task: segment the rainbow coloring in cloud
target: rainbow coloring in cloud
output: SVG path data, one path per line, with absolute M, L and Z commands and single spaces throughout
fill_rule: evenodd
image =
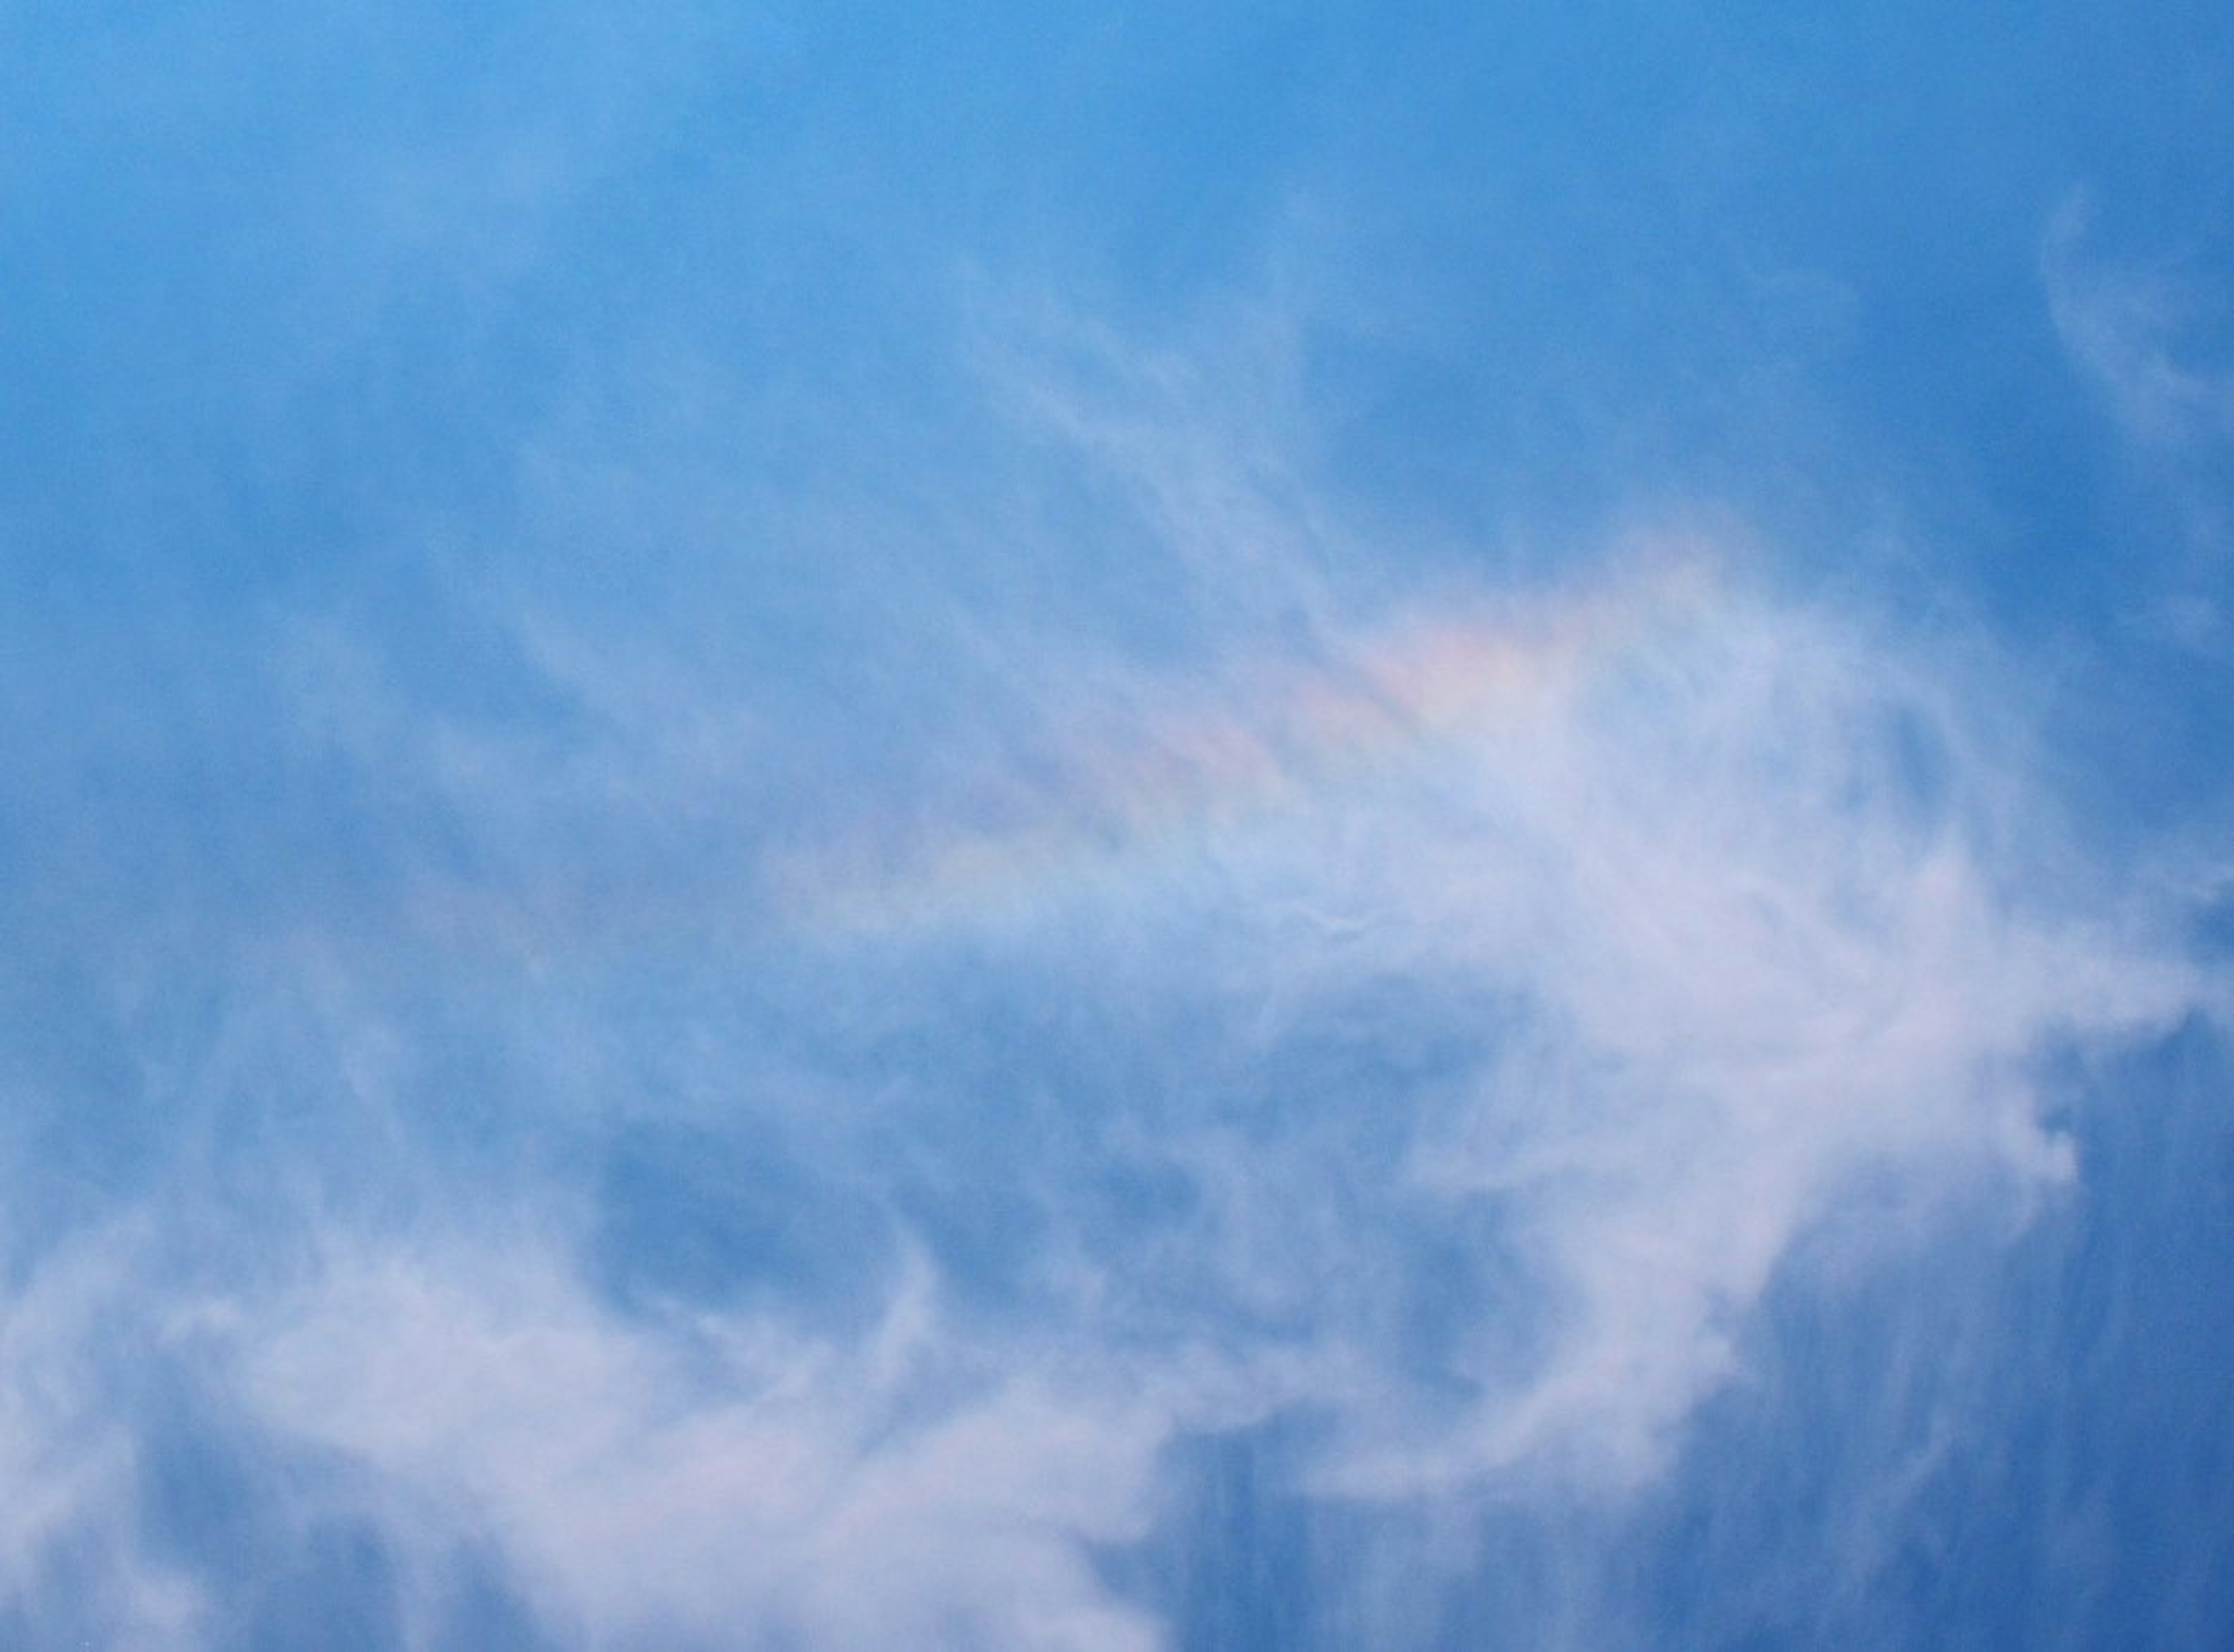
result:
M 1311 658 L 1253 656 L 1182 682 L 1126 680 L 1121 703 L 1082 706 L 1061 729 L 1036 731 L 1048 749 L 1032 772 L 1047 777 L 1027 787 L 992 775 L 971 826 L 935 814 L 873 824 L 831 848 L 778 859 L 769 880 L 780 911 L 842 935 L 908 932 L 958 924 L 1015 922 L 1076 899 L 1140 894 L 1218 849 L 1338 806 L 1346 798 L 1447 766 L 1488 766 L 1609 669 L 1709 620 L 1724 587 L 1716 562 L 1702 546 L 1659 546 L 1584 590 L 1400 614 L 1324 646 Z
M 1983 1647 L 2173 1652 L 2234 1639 L 2234 4 L 1806 6 L 1649 0 L 1581 5 L 434 0 L 201 5 L 24 1 L 0 16 L 0 1652 L 1434 1652 Z

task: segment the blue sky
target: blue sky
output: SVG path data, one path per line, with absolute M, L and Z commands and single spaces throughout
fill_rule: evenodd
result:
M 0 1642 L 43 1647 L 1386 1649 L 2216 1644 L 2234 1632 L 2230 969 L 2234 930 L 2234 25 L 2212 6 L 1893 8 L 1827 18 L 1750 5 L 1172 7 L 44 5 L 0 20 Z

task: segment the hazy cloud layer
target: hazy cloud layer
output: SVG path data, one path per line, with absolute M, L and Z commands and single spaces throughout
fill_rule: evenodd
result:
M 45 1414 L 44 1362 L 107 1360 L 93 1325 L 163 1302 L 166 1329 L 128 1341 L 258 1452 L 304 1465 L 317 1518 L 363 1533 L 400 1636 L 454 1642 L 459 1569 L 478 1555 L 544 1635 L 594 1643 L 1156 1645 L 1159 1612 L 1109 1564 L 1185 1516 L 1186 1443 L 1291 1418 L 1306 1427 L 1281 1494 L 1403 1518 L 1496 1500 L 1620 1505 L 1665 1472 L 1694 1407 L 1742 1370 L 1745 1326 L 1803 1239 L 1857 1198 L 1878 1207 L 1865 1251 L 1898 1260 L 1982 1198 L 2016 1219 L 2075 1174 L 2072 1142 L 2042 1119 L 2039 1075 L 2055 1060 L 2158 1036 L 2207 994 L 2146 920 L 2150 904 L 2068 858 L 2027 773 L 2024 727 L 1985 666 L 1778 595 L 1708 535 L 1640 536 L 1552 585 L 1332 604 L 1342 559 L 1237 483 L 1225 515 L 1259 525 L 1255 555 L 1174 551 L 1207 622 L 1190 657 L 1142 663 L 1094 636 L 971 633 L 935 735 L 950 759 L 905 791 L 830 796 L 761 827 L 748 765 L 802 761 L 687 660 L 527 631 L 509 645 L 566 722 L 514 727 L 415 710 L 348 634 L 280 632 L 281 701 L 342 788 L 402 811 L 380 910 L 355 930 L 297 911 L 284 939 L 206 916 L 215 1014 L 139 1106 L 206 1109 L 180 1138 L 209 1169 L 153 1207 L 91 1276 L 63 1254 L 30 1265 L 21 1292 L 19 1566 L 65 1551 L 101 1577 L 118 1624 L 202 1622 L 192 1567 L 143 1547 L 147 1420 Z M 180 1264 L 170 1237 L 245 1222 L 263 1262 Z M 263 1132 L 229 1142 L 226 1113 L 268 1087 Z M 1298 614 L 1290 644 L 1261 643 L 1267 607 Z M 675 825 L 736 804 L 719 834 Z
M 1934 16 L 1883 32 L 1659 8 L 1536 21 L 1435 13 L 959 16 L 503 8 L 460 22 L 408 4 L 206 24 L 155 13 L 0 22 L 0 261 L 16 293 L 0 355 L 0 1644 L 44 1647 L 778 1648 L 2203 1643 L 2231 1622 L 2227 1188 L 2225 458 L 2223 29 Z

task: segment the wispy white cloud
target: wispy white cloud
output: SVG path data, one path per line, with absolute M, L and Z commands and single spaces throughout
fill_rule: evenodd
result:
M 781 1220 L 866 1203 L 906 1262 L 844 1273 L 873 1311 L 825 1321 L 799 1311 L 806 1277 L 739 1296 L 679 1286 L 627 1312 L 591 1284 L 597 1225 L 496 1245 L 429 1229 L 349 1239 L 289 1296 L 246 1298 L 231 1367 L 258 1426 L 356 1462 L 404 1548 L 493 1543 L 546 1617 L 609 1644 L 663 1631 L 870 1646 L 966 1626 L 996 1641 L 1087 1647 L 1155 1644 L 1153 1610 L 1107 1583 L 1091 1557 L 1157 1531 L 1171 1453 L 1191 1436 L 1302 1414 L 1323 1431 L 1292 1491 L 1399 1510 L 1557 1493 L 1621 1502 L 1660 1472 L 1696 1405 L 1740 1371 L 1743 1329 L 1804 1241 L 1852 1198 L 1881 1200 L 1895 1250 L 1950 1205 L 2038 1198 L 2080 1170 L 2031 1081 L 2048 1051 L 2148 1037 L 2200 1001 L 2203 983 L 2146 929 L 2150 899 L 2063 850 L 2032 768 L 2021 700 L 1983 655 L 1781 593 L 1727 533 L 1640 534 L 1527 590 L 1439 573 L 1423 598 L 1385 555 L 1283 501 L 1297 478 L 1218 447 L 1232 413 L 1174 408 L 1171 441 L 1143 430 L 1195 382 L 1172 367 L 1117 414 L 1064 403 L 1045 429 L 1159 535 L 1195 524 L 1170 555 L 1190 639 L 1159 658 L 1012 611 L 944 634 L 958 656 L 947 765 L 905 766 L 914 788 L 826 789 L 775 832 L 599 864 L 624 884 L 585 899 L 535 828 L 592 846 L 756 790 L 788 760 L 748 679 L 674 655 L 601 654 L 590 615 L 537 630 L 524 654 L 579 722 L 558 748 L 466 723 L 387 716 L 376 671 L 319 690 L 332 648 L 295 653 L 292 680 L 349 760 L 410 778 L 453 829 L 502 847 L 493 911 L 532 918 L 518 957 L 465 922 L 414 932 L 417 963 L 535 1001 L 554 968 L 574 984 L 514 1028 L 549 1027 L 575 1076 L 500 1041 L 498 1083 L 555 1085 L 583 1141 L 606 1119 L 679 1112 L 707 1131 L 774 1128 L 807 1193 Z M 755 1013 L 792 1021 L 782 1059 L 698 1010 L 643 1019 L 646 968 L 696 1000 L 742 960 L 824 983 Z M 554 1159 L 511 1196 L 563 1211 L 604 1197 Z M 779 1195 L 751 1183 L 666 1192 L 746 1212 Z M 1010 1211 L 992 1263 L 967 1238 L 978 1206 Z
M 345 1257 L 258 1323 L 241 1348 L 245 1392 L 259 1415 L 295 1437 L 349 1454 L 407 1542 L 435 1549 L 478 1538 L 498 1544 L 551 1624 L 576 1626 L 591 1644 L 621 1646 L 672 1637 L 741 1645 L 794 1637 L 809 1645 L 868 1648 L 963 1635 L 1001 1644 L 1129 1649 L 1155 1643 L 1151 1626 L 1097 1583 L 1086 1547 L 1138 1538 L 1150 1516 L 1148 1474 L 1165 1422 L 1144 1395 L 1126 1394 L 1109 1374 L 991 1362 L 953 1336 L 927 1270 L 913 1269 L 868 1335 L 855 1345 L 804 1340 L 750 1320 L 709 1318 L 683 1329 L 630 1327 L 600 1308 L 545 1253 L 490 1254 L 450 1249 L 423 1255 L 377 1251 Z
M 2180 547 L 2171 565 L 2147 568 L 2135 583 L 2134 599 L 2151 632 L 2200 655 L 2225 658 L 2229 648 L 2228 571 L 2234 547 L 2234 503 L 2225 485 L 2228 456 L 2234 449 L 2234 368 L 2218 343 L 2229 313 L 2230 294 L 2222 276 L 2170 258 L 2140 258 L 2106 248 L 2096 200 L 2083 189 L 2070 195 L 2052 219 L 2043 245 L 2042 270 L 2049 311 L 2064 352 L 2110 417 L 2126 463 L 2140 479 L 2148 513 L 2165 516 Z
M 134 1376 L 147 1341 L 134 1262 L 144 1237 L 113 1232 L 67 1245 L 39 1267 L 20 1270 L 0 1302 L 0 1479 L 10 1488 L 4 1514 L 0 1514 L 0 1596 L 16 1629 L 42 1644 L 62 1644 L 64 1635 L 97 1636 L 104 1645 L 151 1649 L 201 1642 L 215 1615 L 204 1581 L 147 1544 L 139 1517 L 143 1441 L 133 1425 Z
M 2072 1174 L 2071 1150 L 2038 1122 L 2027 1067 L 2054 1040 L 2133 1036 L 2181 1014 L 2197 989 L 2178 965 L 2155 960 L 2100 889 L 2039 887 L 2033 802 L 1955 683 L 1862 626 L 1762 595 L 1695 560 L 1631 568 L 1578 593 L 1323 630 L 1316 659 L 1227 667 L 1186 695 L 1134 684 L 1135 722 L 1114 735 L 1103 692 L 1074 706 L 1051 688 L 1021 715 L 1029 748 L 1061 752 L 1078 728 L 1094 739 L 1001 827 L 916 845 L 809 909 L 879 939 L 993 935 L 1021 968 L 1047 954 L 1085 991 L 1101 957 L 1137 993 L 1244 1007 L 1203 1057 L 1249 1096 L 1264 1137 L 1244 1147 L 1215 1119 L 1146 1099 L 1207 1205 L 1190 1238 L 1234 1296 L 1283 1302 L 1367 1261 L 1361 1229 L 1303 1211 L 1459 1229 L 1483 1207 L 1495 1211 L 1549 1339 L 1486 1321 L 1466 1333 L 1442 1375 L 1480 1396 L 1409 1442 L 1364 1446 L 1336 1479 L 1398 1495 L 1557 1459 L 1628 1484 L 1648 1473 L 1691 1403 L 1729 1371 L 1731 1335 L 1799 1237 L 1865 1176 L 1888 1175 L 1940 1192 L 1981 1177 L 2049 1184 Z M 1401 1049 L 1425 1031 L 1468 1048 L 1466 1064 L 1423 1093 L 1396 1081 L 1331 1097 L 1292 1092 L 1280 1055 L 1322 1019 L 1375 1018 L 1368 1037 Z M 1380 1434 L 1411 1405 L 1386 1320 L 1337 1287 L 1302 1311 L 1336 1367 L 1387 1385 L 1348 1419 L 1360 1437 Z M 1326 1108 L 1367 1111 L 1402 1151 L 1376 1169 L 1316 1128 Z M 1245 1364 L 1246 1337 L 1199 1327 Z M 1153 986 L 1125 958 L 1153 956 Z
M 2234 440 L 2234 370 L 2198 355 L 2194 336 L 2211 320 L 2214 304 L 2224 304 L 2193 272 L 2120 260 L 2094 245 L 2096 210 L 2092 198 L 2081 190 L 2067 199 L 2050 223 L 2042 262 L 2052 317 L 2066 349 L 2092 382 L 2125 433 L 2145 446 L 2177 450 Z
M 133 1422 L 54 1459 L 45 1364 L 95 1347 L 89 1316 L 152 1296 L 194 1320 L 159 1349 L 254 1450 L 321 1466 L 304 1502 L 381 1534 L 411 1624 L 434 1625 L 459 1557 L 487 1551 L 557 1640 L 864 1647 L 956 1640 L 1088 1649 L 1160 1644 L 1159 1603 L 1105 1561 L 1178 1529 L 1186 1441 L 1285 1418 L 1309 1421 L 1290 1494 L 1466 1523 L 1476 1499 L 1627 1500 L 1662 1469 L 1701 1401 L 1730 1381 L 1761 1299 L 1848 1201 L 1878 1200 L 1895 1249 L 1952 1204 L 2042 1198 L 2084 1171 L 2033 1088 L 2046 1053 L 2148 1037 L 2203 1000 L 2206 984 L 2147 924 L 2159 898 L 2063 848 L 2028 746 L 2023 701 L 1977 648 L 1790 595 L 1721 527 L 1636 533 L 1523 583 L 1369 542 L 1310 489 L 1300 445 L 1253 406 L 1287 391 L 1161 356 L 1134 382 L 1105 339 L 1088 375 L 1001 386 L 1037 456 L 1151 547 L 1174 624 L 1159 646 L 1014 600 L 917 639 L 931 674 L 918 720 L 829 751 L 782 718 L 785 657 L 737 660 L 711 644 L 755 593 L 714 584 L 681 642 L 550 586 L 530 605 L 505 592 L 455 624 L 517 693 L 442 695 L 390 669 L 394 642 L 335 611 L 274 629 L 275 759 L 376 800 L 385 843 L 341 911 L 293 901 L 277 934 L 197 906 L 217 1004 L 144 1079 L 151 1107 L 192 1097 L 198 1184 L 145 1216 L 192 1228 L 252 1170 L 281 1264 L 39 1276 L 68 1311 L 10 1355 L 19 1426 L 0 1440 L 34 1487 L 7 1539 L 23 1593 L 46 1546 L 131 1525 Z M 193 1638 L 196 1594 L 118 1537 L 114 1575 L 151 1577 L 130 1613 Z M 614 1139 L 645 1119 L 681 1131 L 638 1192 L 617 1185 Z

